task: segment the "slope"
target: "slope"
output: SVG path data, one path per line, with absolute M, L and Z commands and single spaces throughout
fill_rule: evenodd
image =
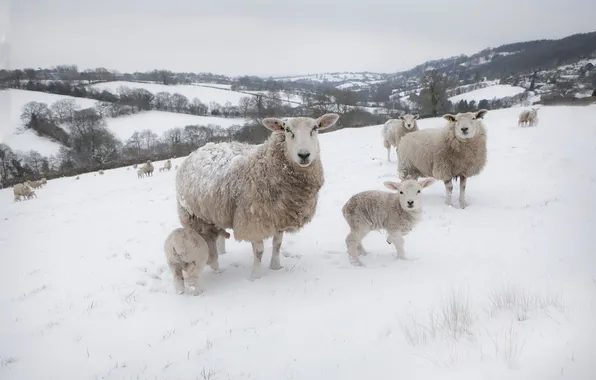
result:
M 320 137 L 326 177 L 315 220 L 299 233 L 285 236 L 282 248 L 284 270 L 275 273 L 265 268 L 262 280 L 247 282 L 253 259 L 249 243 L 228 242 L 228 252 L 219 259 L 224 272 L 216 275 L 207 269 L 204 278 L 205 293 L 201 297 L 176 296 L 162 251 L 163 239 L 178 223 L 175 211 L 174 172 L 155 173 L 153 178 L 137 179 L 133 170 L 107 170 L 104 176 L 83 175 L 79 181 L 69 178 L 54 180 L 38 192 L 38 199 L 13 204 L 11 190 L 0 190 L 0 330 L 0 375 L 3 379 L 158 378 L 282 379 L 339 378 L 477 379 L 481 378 L 589 380 L 595 376 L 596 262 L 589 238 L 595 229 L 596 153 L 594 121 L 596 107 L 542 107 L 538 128 L 516 128 L 517 108 L 487 113 L 489 161 L 484 173 L 468 181 L 469 208 L 462 210 L 443 205 L 444 186 L 436 184 L 423 193 L 424 221 L 406 237 L 406 252 L 419 260 L 396 261 L 382 234 L 372 233 L 363 242 L 371 254 L 363 258 L 366 268 L 350 267 L 343 242 L 348 229 L 339 209 L 355 191 L 383 188 L 382 181 L 395 178 L 396 164 L 386 162 L 378 126 L 329 133 Z M 421 120 L 421 128 L 442 126 L 442 119 Z M 271 242 L 267 241 L 264 262 L 269 260 Z M 442 315 L 450 322 L 439 326 Z

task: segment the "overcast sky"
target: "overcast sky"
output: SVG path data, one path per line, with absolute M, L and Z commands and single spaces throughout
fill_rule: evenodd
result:
M 393 72 L 409 68 L 424 61 L 460 54 L 471 54 L 486 47 L 532 39 L 559 38 L 571 34 L 596 30 L 596 0 L 590 0 L 410 0 L 401 2 L 393 0 L 294 0 L 290 2 L 275 0 L 13 0 L 10 7 L 0 7 L 0 43 L 4 28 L 10 45 L 10 68 L 44 67 L 68 63 L 78 64 L 80 69 L 102 66 L 123 71 L 141 71 L 162 68 L 178 71 L 211 72 L 229 75 L 287 75 L 334 71 L 362 71 Z

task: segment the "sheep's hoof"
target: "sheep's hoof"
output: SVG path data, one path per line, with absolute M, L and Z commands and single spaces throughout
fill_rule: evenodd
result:
M 359 260 L 350 260 L 351 264 L 356 267 L 365 267 L 365 265 Z
M 270 265 L 270 269 L 273 270 L 279 270 L 283 268 L 279 262 L 279 261 L 275 262 L 271 262 Z
M 203 293 L 203 291 L 200 287 L 190 286 L 189 289 L 189 293 L 194 296 L 197 296 Z
M 461 209 L 465 209 L 467 207 L 467 203 L 464 201 L 460 201 L 460 207 Z
M 253 281 L 261 278 L 261 275 L 260 270 L 253 270 L 253 271 L 249 277 L 249 281 Z

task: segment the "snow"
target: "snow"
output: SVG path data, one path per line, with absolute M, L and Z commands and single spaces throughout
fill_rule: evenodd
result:
M 395 153 L 388 163 L 380 139 L 381 126 L 342 130 L 319 136 L 326 177 L 314 220 L 297 234 L 286 234 L 282 247 L 282 271 L 268 270 L 272 242 L 267 241 L 261 280 L 247 281 L 253 261 L 250 243 L 227 240 L 227 253 L 220 258 L 221 274 L 206 269 L 203 280 L 204 293 L 197 297 L 176 295 L 163 251 L 164 238 L 179 224 L 175 209 L 175 172 L 157 172 L 163 163 L 155 163 L 154 177 L 138 179 L 134 170 L 118 169 L 105 171 L 105 175 L 84 174 L 77 182 L 73 177 L 53 180 L 37 192 L 38 198 L 13 204 L 11 189 L 0 190 L 0 378 L 5 379 L 205 379 L 212 370 L 217 379 L 390 379 L 557 379 L 584 380 L 595 379 L 596 325 L 596 260 L 590 238 L 596 229 L 596 176 L 596 107 L 542 107 L 538 127 L 517 128 L 518 108 L 487 112 L 489 158 L 485 171 L 467 182 L 468 208 L 462 210 L 444 205 L 444 188 L 440 182 L 422 191 L 423 221 L 404 238 L 407 255 L 418 260 L 397 261 L 381 233 L 371 233 L 363 242 L 370 254 L 362 258 L 364 269 L 350 266 L 344 242 L 348 229 L 339 210 L 351 195 L 367 189 L 384 189 L 383 181 L 396 179 Z M 428 318 L 432 310 L 462 317 L 433 330 Z M 445 125 L 440 118 L 420 120 L 420 129 Z M 444 300 L 453 301 L 454 313 L 441 306 Z M 450 296 L 452 290 L 468 297 Z
M 175 85 L 167 86 L 162 84 L 129 82 L 125 81 L 114 81 L 95 84 L 90 86 L 99 90 L 106 90 L 113 93 L 117 93 L 120 86 L 125 86 L 131 88 L 142 88 L 147 90 L 154 94 L 160 92 L 179 93 L 187 97 L 191 101 L 196 97 L 208 106 L 212 101 L 223 105 L 228 101 L 234 105 L 238 105 L 240 99 L 250 95 L 234 91 L 210 87 L 205 87 L 208 85 Z
M 452 103 L 456 103 L 462 100 L 471 101 L 473 100 L 477 102 L 484 99 L 488 100 L 505 98 L 506 97 L 510 97 L 524 92 L 526 90 L 522 87 L 507 85 L 495 85 L 493 86 L 487 87 L 468 92 L 451 97 L 449 99 Z
M 50 107 L 56 101 L 69 98 L 76 100 L 77 104 L 84 108 L 92 107 L 96 104 L 96 100 L 31 91 L 15 89 L 9 89 L 0 91 L 0 121 L 0 142 L 8 145 L 11 149 L 25 153 L 31 150 L 37 150 L 41 155 L 49 156 L 57 153 L 61 145 L 48 139 L 49 138 L 39 136 L 33 131 L 23 129 L 20 117 L 23 107 L 28 103 L 33 101 L 45 103 Z
M 132 133 L 148 129 L 160 136 L 169 129 L 177 127 L 183 128 L 188 125 L 200 125 L 204 126 L 211 125 L 218 126 L 225 129 L 235 125 L 239 125 L 243 126 L 247 121 L 247 119 L 241 118 L 229 118 L 206 116 L 199 116 L 159 111 L 146 111 L 142 113 L 114 118 L 106 118 L 108 128 L 119 138 L 124 142 L 134 134 Z

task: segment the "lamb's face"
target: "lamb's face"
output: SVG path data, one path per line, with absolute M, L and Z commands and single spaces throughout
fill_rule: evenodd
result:
M 337 114 L 326 114 L 317 119 L 305 117 L 285 118 L 286 119 L 267 118 L 263 120 L 263 125 L 269 129 L 277 133 L 283 133 L 287 136 L 285 140 L 287 155 L 292 161 L 302 167 L 307 167 L 318 158 L 319 150 L 318 131 L 329 127 L 335 124 L 339 117 Z
M 421 205 L 419 199 L 420 194 L 422 189 L 428 187 L 437 181 L 432 178 L 428 178 L 419 182 L 414 180 L 405 180 L 400 183 L 398 183 L 387 181 L 383 183 L 387 188 L 398 191 L 398 199 L 402 209 L 413 212 L 421 210 Z
M 456 115 L 447 114 L 442 116 L 451 123 L 454 123 L 453 128 L 457 139 L 463 141 L 475 138 L 479 132 L 481 127 L 481 120 L 488 111 L 484 109 L 476 112 L 459 113 Z
M 402 122 L 402 124 L 406 130 L 410 130 L 414 129 L 417 125 L 417 120 L 419 116 L 417 115 L 412 115 L 408 114 L 406 115 L 400 116 L 399 118 Z

